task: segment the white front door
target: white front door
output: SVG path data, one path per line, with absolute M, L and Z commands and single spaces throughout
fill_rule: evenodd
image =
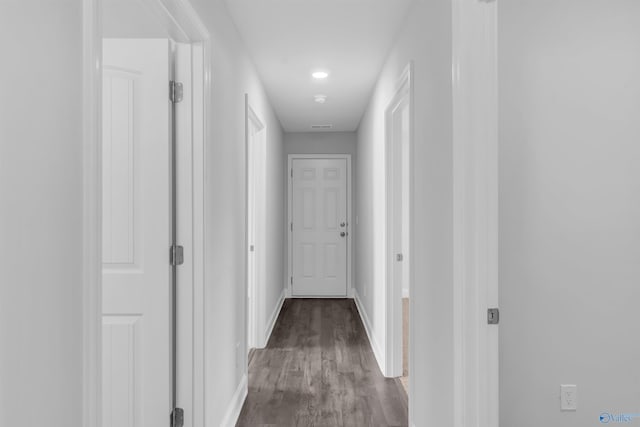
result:
M 172 389 L 171 268 L 169 264 L 169 249 L 171 242 L 170 104 L 169 97 L 170 46 L 168 40 L 154 39 L 123 40 L 110 38 L 103 43 L 103 363 L 103 427 L 154 427 L 168 425 L 172 403 Z
M 345 297 L 347 293 L 347 241 L 348 237 L 347 208 L 347 159 L 292 159 L 292 280 L 292 295 L 297 296 L 318 296 Z

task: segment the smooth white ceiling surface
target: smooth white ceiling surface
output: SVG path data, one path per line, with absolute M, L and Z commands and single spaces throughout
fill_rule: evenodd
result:
M 384 60 L 412 0 L 226 0 L 227 5 L 253 59 L 273 105 L 286 132 L 309 132 L 312 124 L 333 124 L 332 131 L 352 131 L 357 128 Z M 311 72 L 318 69 L 330 71 L 330 76 L 324 81 L 315 81 L 311 76 Z M 324 105 L 313 101 L 316 94 L 328 95 Z

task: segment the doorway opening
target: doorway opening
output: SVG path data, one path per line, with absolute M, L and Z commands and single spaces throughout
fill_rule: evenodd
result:
M 411 338 L 413 312 L 410 298 L 412 281 L 412 232 L 413 228 L 412 217 L 413 190 L 412 175 L 413 170 L 412 159 L 413 144 L 412 139 L 412 93 L 411 64 L 409 64 L 402 75 L 397 84 L 395 93 L 385 112 L 387 175 L 386 173 L 387 208 L 387 325 L 389 336 L 387 348 L 387 354 L 389 366 L 389 376 L 398 377 L 407 396 L 411 397 L 409 376 L 411 372 Z
M 88 192 L 96 196 L 87 197 L 85 208 L 92 218 L 87 224 L 90 251 L 97 258 L 89 263 L 95 270 L 95 304 L 91 304 L 92 339 L 101 351 L 95 354 L 89 375 L 95 388 L 88 397 L 92 414 L 87 413 L 86 425 L 136 425 L 147 427 L 165 424 L 170 416 L 190 427 L 204 426 L 204 359 L 202 335 L 204 326 L 203 293 L 203 268 L 204 174 L 202 162 L 204 149 L 206 92 L 207 87 L 205 54 L 208 36 L 195 11 L 183 2 L 177 2 L 169 9 L 165 0 L 85 0 L 85 34 L 87 56 L 92 66 L 87 69 L 87 128 L 88 140 L 86 180 Z

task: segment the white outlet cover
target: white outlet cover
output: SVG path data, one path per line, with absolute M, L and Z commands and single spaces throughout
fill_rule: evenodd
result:
M 565 384 L 560 386 L 560 391 L 561 411 L 577 411 L 577 385 L 569 385 Z

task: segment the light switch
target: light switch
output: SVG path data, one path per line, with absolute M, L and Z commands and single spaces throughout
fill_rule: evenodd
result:
M 561 411 L 577 411 L 577 385 L 561 385 L 560 397 L 561 403 Z

